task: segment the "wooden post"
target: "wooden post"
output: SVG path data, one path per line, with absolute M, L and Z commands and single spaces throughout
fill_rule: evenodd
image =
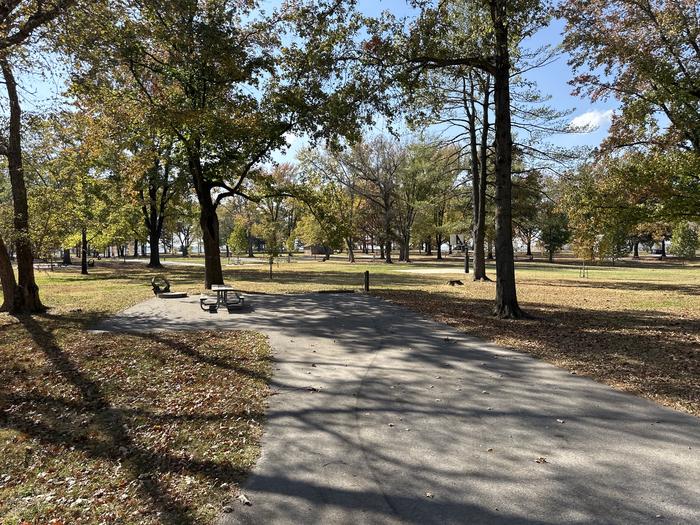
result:
M 365 292 L 369 292 L 369 271 L 365 271 L 364 276 L 364 290 Z

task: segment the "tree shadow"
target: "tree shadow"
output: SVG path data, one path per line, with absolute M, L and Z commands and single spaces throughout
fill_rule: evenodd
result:
M 492 314 L 492 301 L 461 297 L 450 293 L 395 290 L 381 290 L 379 295 L 456 327 L 470 335 L 491 341 L 503 342 L 513 348 L 536 356 L 623 389 L 697 413 L 700 406 L 700 384 L 697 380 L 700 375 L 700 319 L 681 319 L 667 312 L 624 310 L 602 310 L 528 303 L 522 305 L 532 318 L 515 322 L 496 318 Z M 566 287 L 566 284 L 556 283 L 552 286 Z M 608 283 L 602 283 L 600 287 L 607 287 Z
M 77 326 L 98 319 L 98 314 L 85 318 L 79 311 L 68 315 L 22 316 L 15 318 L 30 337 L 35 347 L 46 358 L 49 384 L 65 384 L 65 396 L 38 393 L 34 388 L 2 391 L 3 405 L 7 407 L 22 407 L 22 410 L 4 410 L 0 412 L 0 427 L 19 431 L 49 447 L 57 446 L 80 451 L 89 458 L 106 461 L 113 465 L 119 465 L 137 487 L 137 492 L 149 511 L 158 513 L 159 522 L 172 524 L 195 523 L 193 509 L 173 496 L 158 479 L 157 474 L 202 476 L 218 486 L 222 483 L 236 484 L 242 480 L 246 472 L 226 460 L 218 461 L 177 453 L 167 447 L 154 447 L 141 443 L 133 437 L 134 428 L 207 421 L 218 424 L 232 416 L 245 421 L 261 420 L 264 414 L 254 411 L 203 414 L 175 410 L 155 411 L 145 407 L 112 405 L 103 386 L 88 373 L 61 345 L 53 332 L 57 325 L 64 329 L 68 326 L 68 318 Z M 234 365 L 226 360 L 186 350 L 186 344 L 155 334 L 147 340 L 165 345 L 190 359 L 221 369 L 248 375 L 257 379 L 266 379 L 263 374 Z M 17 380 L 11 376 L 25 373 L 21 366 L 16 370 L 5 370 L 9 380 Z M 90 360 L 91 348 L 83 348 L 84 358 Z M 121 390 L 126 391 L 130 386 L 124 385 Z

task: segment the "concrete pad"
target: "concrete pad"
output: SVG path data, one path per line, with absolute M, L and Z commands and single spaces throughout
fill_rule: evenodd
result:
M 254 329 L 268 334 L 274 351 L 274 375 L 262 455 L 243 490 L 253 505 L 235 504 L 233 512 L 221 516 L 221 524 L 317 523 L 512 524 L 598 523 L 603 524 L 700 523 L 700 420 L 621 392 L 524 355 L 476 340 L 400 307 L 366 295 L 309 294 L 298 296 L 249 295 L 250 306 L 232 313 L 209 314 L 200 309 L 196 298 L 166 301 L 153 299 L 129 309 L 97 328 L 105 330 L 150 331 L 160 329 Z

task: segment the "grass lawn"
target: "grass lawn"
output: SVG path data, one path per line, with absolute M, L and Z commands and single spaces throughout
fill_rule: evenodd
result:
M 152 296 L 148 282 L 155 273 L 139 263 L 99 262 L 89 277 L 80 276 L 76 268 L 37 272 L 44 302 L 53 307 L 47 315 L 16 319 L 0 313 L 0 523 L 98 522 L 148 523 L 160 521 L 211 522 L 257 456 L 269 369 L 269 349 L 265 338 L 253 332 L 162 334 L 146 336 L 88 333 L 85 329 L 98 319 Z M 576 265 L 517 262 L 520 304 L 532 317 L 521 321 L 498 320 L 491 316 L 495 283 L 475 283 L 465 277 L 459 259 L 437 262 L 418 257 L 415 263 L 387 265 L 367 259 L 351 265 L 338 256 L 328 262 L 295 259 L 274 265 L 272 281 L 268 279 L 266 264 L 233 264 L 225 266 L 226 281 L 250 293 L 290 293 L 361 288 L 365 269 L 371 272 L 371 293 L 407 306 L 468 333 L 533 355 L 575 372 L 689 413 L 700 415 L 700 265 L 652 261 L 613 267 L 591 267 L 588 278 L 581 278 Z M 202 290 L 203 267 L 177 265 L 163 269 L 175 289 L 198 293 Z M 462 279 L 464 286 L 448 287 L 449 279 Z
M 143 268 L 135 268 L 138 279 L 117 268 L 100 269 L 85 278 L 73 271 L 38 272 L 43 300 L 53 307 L 47 315 L 17 318 L 0 313 L 0 523 L 211 523 L 224 504 L 236 495 L 237 485 L 258 457 L 270 367 L 268 342 L 260 333 L 242 331 L 225 333 L 197 332 L 140 335 L 92 334 L 85 329 L 98 319 L 150 296 Z

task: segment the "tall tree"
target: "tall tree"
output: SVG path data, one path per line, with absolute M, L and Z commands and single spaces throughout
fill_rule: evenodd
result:
M 413 0 L 413 5 L 419 8 L 419 14 L 411 24 L 402 22 L 391 27 L 389 36 L 386 23 L 375 26 L 374 36 L 368 47 L 368 54 L 382 66 L 394 56 L 393 66 L 404 72 L 395 76 L 406 86 L 414 85 L 422 72 L 462 67 L 478 69 L 490 75 L 493 80 L 494 127 L 494 169 L 497 276 L 495 315 L 505 318 L 518 318 L 524 315 L 517 302 L 512 239 L 512 213 L 511 209 L 513 138 L 511 111 L 511 78 L 522 40 L 533 34 L 549 17 L 548 11 L 539 0 L 489 0 L 479 3 L 466 0 Z
M 390 138 L 378 136 L 370 140 L 356 144 L 349 153 L 340 155 L 340 163 L 343 171 L 352 173 L 352 179 L 356 181 L 357 192 L 374 207 L 381 220 L 381 228 L 379 240 L 383 244 L 384 261 L 389 264 L 393 263 L 392 251 L 393 243 L 396 238 L 395 215 L 397 211 L 399 179 L 400 172 L 406 167 L 407 153 L 405 147 Z M 346 185 L 347 177 L 337 179 L 342 183 Z
M 12 267 L 7 265 L 7 259 L 0 254 L 0 276 L 4 277 L 3 287 L 5 308 L 13 313 L 30 313 L 43 311 L 44 307 L 41 301 L 34 274 L 32 249 L 29 236 L 30 220 L 22 154 L 21 129 L 22 123 L 20 99 L 17 90 L 17 83 L 13 71 L 13 63 L 24 51 L 28 42 L 34 37 L 42 36 L 47 26 L 69 8 L 76 0 L 20 0 L 4 3 L 0 7 L 0 66 L 4 78 L 10 113 L 8 134 L 0 140 L 0 154 L 7 157 L 13 199 L 15 242 L 17 256 L 18 278 L 16 283 L 5 282 L 13 271 Z
M 10 109 L 9 130 L 7 138 L 1 148 L 0 152 L 7 157 L 9 176 L 11 184 L 14 213 L 14 242 L 16 249 L 16 254 L 18 273 L 17 285 L 14 292 L 10 292 L 9 311 L 13 313 L 31 313 L 44 311 L 44 307 L 40 299 L 39 291 L 34 274 L 34 257 L 30 238 L 29 209 L 23 162 L 21 136 L 21 109 L 16 82 L 9 59 L 5 57 L 0 57 L 0 63 L 5 83 Z M 3 274 L 8 274 L 7 270 L 3 270 Z
M 329 138 L 336 134 L 355 135 L 358 123 L 372 118 L 365 102 L 380 97 L 351 74 L 346 76 L 343 58 L 358 26 L 348 21 L 349 6 L 333 0 L 288 2 L 266 14 L 256 2 L 245 0 L 216 0 L 209 2 L 190 0 L 147 0 L 136 4 L 126 0 L 113 2 L 93 46 L 87 49 L 79 41 L 71 46 L 78 64 L 89 64 L 79 75 L 82 86 L 93 86 L 107 79 L 121 83 L 126 94 L 152 106 L 161 117 L 161 123 L 178 138 L 200 207 L 200 222 L 205 248 L 205 283 L 207 287 L 223 281 L 217 209 L 222 200 L 241 194 L 244 181 L 267 161 L 275 150 L 286 147 L 289 133 L 308 134 L 314 139 Z M 104 16 L 93 16 L 88 22 L 104 20 Z

